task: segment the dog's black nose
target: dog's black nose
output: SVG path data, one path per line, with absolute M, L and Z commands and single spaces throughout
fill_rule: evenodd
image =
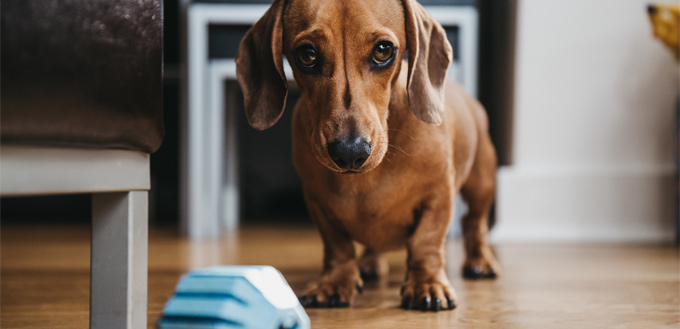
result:
M 371 145 L 362 138 L 356 138 L 352 139 L 347 139 L 332 141 L 327 146 L 329 155 L 334 162 L 342 169 L 356 169 L 360 168 L 371 154 Z

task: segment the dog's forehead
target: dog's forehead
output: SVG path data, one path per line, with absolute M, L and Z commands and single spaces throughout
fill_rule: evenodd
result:
M 323 34 L 323 37 L 332 38 L 332 34 L 342 31 L 355 34 L 354 37 L 360 37 L 362 33 L 369 34 L 381 29 L 388 29 L 398 34 L 402 34 L 405 27 L 402 0 L 290 0 L 284 18 L 284 30 L 291 34 L 312 33 Z

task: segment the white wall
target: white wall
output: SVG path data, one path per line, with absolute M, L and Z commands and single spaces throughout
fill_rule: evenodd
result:
M 606 241 L 670 241 L 674 238 L 673 223 L 675 195 L 673 145 L 675 126 L 675 111 L 679 87 L 678 68 L 671 55 L 652 35 L 646 12 L 647 0 L 519 0 L 517 11 L 518 18 L 513 139 L 513 165 L 500 170 L 497 197 L 498 226 L 491 235 L 497 240 Z

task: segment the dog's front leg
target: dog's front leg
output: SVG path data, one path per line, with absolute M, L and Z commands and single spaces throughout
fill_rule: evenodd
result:
M 402 308 L 438 311 L 444 309 L 454 309 L 456 304 L 456 296 L 447 277 L 445 270 L 445 261 L 444 248 L 448 224 L 452 210 L 452 203 L 450 198 L 442 197 L 437 201 L 427 203 L 416 212 L 416 226 L 413 234 L 409 239 L 407 243 L 408 258 L 407 263 L 408 268 L 405 282 L 401 290 L 402 302 Z
M 352 304 L 356 293 L 362 291 L 363 284 L 357 264 L 354 245 L 348 234 L 338 225 L 334 218 L 313 202 L 308 202 L 308 207 L 313 220 L 321 234 L 324 246 L 324 268 L 320 279 L 310 284 L 299 299 L 304 307 L 346 307 Z

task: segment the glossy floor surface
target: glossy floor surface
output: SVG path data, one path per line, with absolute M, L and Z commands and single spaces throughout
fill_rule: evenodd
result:
M 312 321 L 312 328 L 538 328 L 680 328 L 680 267 L 678 250 L 672 246 L 658 246 L 519 244 L 497 245 L 495 249 L 504 268 L 501 278 L 491 281 L 466 281 L 461 278 L 462 251 L 460 242 L 453 240 L 447 244 L 449 277 L 458 294 L 460 306 L 453 311 L 435 312 L 406 311 L 399 309 L 399 289 L 404 275 L 405 252 L 387 254 L 392 270 L 387 279 L 369 284 L 351 309 L 309 309 L 308 313 Z M 3 226 L 1 232 L 1 277 L 0 328 L 87 328 L 89 296 L 89 227 L 7 227 Z M 180 276 L 190 268 L 219 264 L 268 264 L 278 268 L 297 293 L 318 275 L 321 267 L 322 249 L 319 235 L 311 228 L 290 228 L 260 227 L 243 229 L 238 233 L 218 241 L 190 242 L 166 231 L 151 230 L 149 249 L 149 328 L 154 328 L 164 304 L 171 295 Z

